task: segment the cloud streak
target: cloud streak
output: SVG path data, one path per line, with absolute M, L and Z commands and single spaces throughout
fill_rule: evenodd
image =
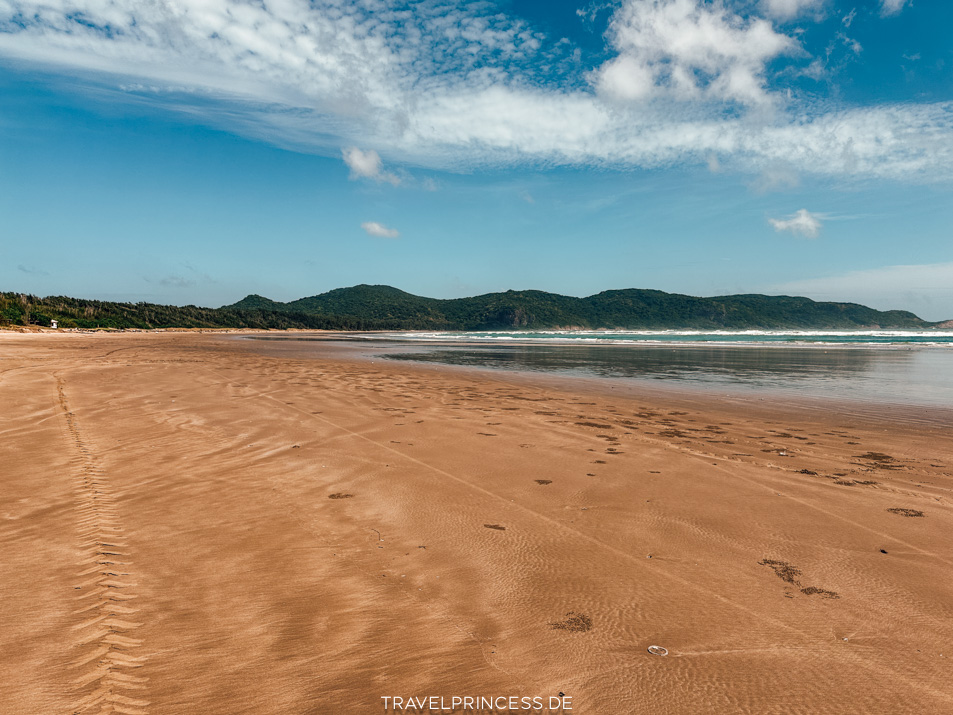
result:
M 361 228 L 370 236 L 380 238 L 384 238 L 395 239 L 401 235 L 398 230 L 394 228 L 388 227 L 378 222 L 372 221 L 361 223 Z
M 17 270 L 23 273 L 28 275 L 43 276 L 49 276 L 50 274 L 46 271 L 41 269 L 34 266 L 28 266 L 21 264 L 17 265 Z
M 819 214 L 813 214 L 805 209 L 800 209 L 792 215 L 786 218 L 782 219 L 769 218 L 768 220 L 777 232 L 788 232 L 796 236 L 813 239 L 818 237 L 822 224 Z
M 767 15 L 783 20 L 788 20 L 800 15 L 805 14 L 809 10 L 818 11 L 823 5 L 825 0 L 762 0 L 761 4 L 764 8 Z
M 770 65 L 780 57 L 809 64 L 795 34 L 785 34 L 764 16 L 735 14 L 722 0 L 623 0 L 610 21 L 611 57 L 586 79 L 566 43 L 551 43 L 521 22 L 474 6 L 454 7 L 432 0 L 423 0 L 410 8 L 391 0 L 285 0 L 268 4 L 235 0 L 177 1 L 120 5 L 110 0 L 0 1 L 0 55 L 51 68 L 112 90 L 121 99 L 159 104 L 245 135 L 296 149 L 334 155 L 343 147 L 353 177 L 397 183 L 399 177 L 382 169 L 383 160 L 433 168 L 468 170 L 481 167 L 529 164 L 652 168 L 683 164 L 703 166 L 715 155 L 722 169 L 758 173 L 771 166 L 785 166 L 798 173 L 845 177 L 940 181 L 953 178 L 953 103 L 888 105 L 835 109 L 788 98 L 772 87 Z M 805 11 L 816 3 L 793 0 L 766 4 L 776 14 Z M 903 2 L 885 0 L 899 10 Z

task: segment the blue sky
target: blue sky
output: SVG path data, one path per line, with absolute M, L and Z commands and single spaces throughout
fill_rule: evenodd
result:
M 0 1 L 0 289 L 95 298 L 218 306 L 255 292 L 284 301 L 356 283 L 384 283 L 432 297 L 455 297 L 513 288 L 586 295 L 610 288 L 643 287 L 700 295 L 755 292 L 796 294 L 911 310 L 928 319 L 953 319 L 953 3 L 937 0 L 619 0 L 602 3 L 524 0 L 391 2 L 387 0 L 173 0 L 152 4 L 95 0 Z

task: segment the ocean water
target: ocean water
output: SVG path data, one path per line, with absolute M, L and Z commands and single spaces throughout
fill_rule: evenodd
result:
M 852 400 L 890 404 L 953 408 L 953 331 L 747 331 L 743 332 L 655 331 L 550 331 L 542 332 L 424 333 L 396 333 L 367 336 L 372 343 L 382 340 L 392 347 L 373 350 L 378 357 L 483 369 L 547 373 L 707 390 L 727 394 L 760 393 L 823 400 Z
M 654 331 L 602 330 L 554 330 L 544 331 L 406 332 L 379 334 L 381 338 L 433 342 L 474 342 L 478 343 L 515 342 L 566 344 L 608 344 L 625 343 L 648 344 L 747 344 L 756 345 L 771 344 L 810 345 L 917 345 L 932 346 L 953 345 L 953 330 L 902 331 L 898 330 L 869 330 L 863 331 L 811 330 L 789 331 L 775 330 L 719 331 L 675 330 Z

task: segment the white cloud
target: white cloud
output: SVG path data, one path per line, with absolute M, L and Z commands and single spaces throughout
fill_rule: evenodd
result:
M 848 272 L 843 274 L 793 281 L 768 288 L 769 292 L 802 295 L 818 300 L 857 302 L 880 309 L 902 309 L 911 310 L 925 319 L 936 321 L 953 319 L 953 262 L 934 264 L 908 265 L 896 265 Z
M 807 77 L 816 81 L 821 81 L 827 74 L 827 69 L 824 62 L 819 59 L 814 59 L 808 66 L 799 70 L 797 75 Z
M 398 230 L 386 226 L 380 223 L 372 221 L 361 223 L 361 227 L 369 236 L 381 238 L 398 238 L 400 235 Z
M 906 4 L 908 0 L 881 0 L 881 14 L 885 16 L 897 14 L 901 11 Z
M 768 220 L 777 232 L 787 231 L 794 235 L 812 239 L 818 237 L 820 229 L 822 225 L 819 214 L 813 214 L 805 209 L 801 209 L 787 218 L 781 219 L 769 218 Z
M 850 12 L 842 17 L 842 24 L 846 27 L 844 28 L 849 28 L 852 23 L 856 17 L 857 13 L 856 8 L 852 8 Z
M 576 165 L 654 168 L 680 164 L 705 165 L 714 154 L 724 170 L 757 173 L 781 165 L 798 174 L 935 181 L 953 179 L 953 103 L 880 105 L 837 110 L 776 95 L 771 89 L 771 63 L 783 54 L 808 65 L 797 41 L 758 16 L 737 14 L 722 0 L 623 0 L 612 17 L 609 35 L 614 56 L 592 74 L 593 86 L 586 86 L 567 42 L 550 45 L 524 24 L 478 3 L 455 6 L 436 0 L 421 0 L 410 9 L 394 0 L 164 0 L 160 3 L 118 3 L 113 0 L 0 0 L 0 56 L 68 72 L 77 91 L 97 91 L 97 97 L 164 107 L 200 121 L 280 146 L 334 156 L 344 147 L 375 147 L 352 156 L 351 175 L 395 183 L 397 177 L 381 167 L 399 162 L 429 168 L 468 170 L 489 165 Z M 575 67 L 547 75 L 554 67 Z
M 646 99 L 656 92 L 656 76 L 652 69 L 631 56 L 621 55 L 602 66 L 596 75 L 595 80 L 597 87 L 612 98 L 628 101 Z
M 808 10 L 819 10 L 824 4 L 826 0 L 762 0 L 761 4 L 764 8 L 766 14 L 781 20 L 788 20 L 800 15 Z
M 345 162 L 350 169 L 350 175 L 351 179 L 362 178 L 369 178 L 379 182 L 384 181 L 396 186 L 401 182 L 396 175 L 382 171 L 382 160 L 376 151 L 370 150 L 365 152 L 356 147 L 350 147 L 342 150 L 342 155 Z
M 837 39 L 841 40 L 844 46 L 851 50 L 855 55 L 860 54 L 863 50 L 862 45 L 856 40 L 842 33 L 837 33 Z
M 638 100 L 661 94 L 681 100 L 701 99 L 737 102 L 746 105 L 765 104 L 769 100 L 764 78 L 766 63 L 781 54 L 797 50 L 797 44 L 792 38 L 776 32 L 767 20 L 758 17 L 744 19 L 730 11 L 720 0 L 705 4 L 696 0 L 626 0 L 610 22 L 609 37 L 619 55 L 607 62 L 595 73 L 594 80 L 597 88 L 611 97 L 623 100 Z M 784 0 L 783 4 L 797 4 L 797 0 Z

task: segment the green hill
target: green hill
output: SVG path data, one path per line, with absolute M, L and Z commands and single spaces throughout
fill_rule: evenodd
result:
M 928 328 L 934 325 L 907 311 L 879 311 L 854 303 L 817 302 L 803 297 L 744 295 L 704 298 L 640 289 L 610 290 L 583 299 L 538 291 L 508 291 L 465 298 L 444 300 L 416 296 L 389 286 L 357 285 L 282 304 L 267 301 L 272 310 L 339 318 L 347 322 L 358 321 L 388 329 L 480 330 L 497 329 L 542 329 L 562 327 L 652 329 L 675 328 L 728 329 L 817 328 L 884 328 L 907 329 Z M 251 296 L 224 309 L 247 307 L 250 300 L 268 300 Z
M 430 320 L 439 321 L 443 319 L 438 306 L 445 301 L 416 296 L 389 286 L 374 286 L 362 284 L 354 287 L 337 289 L 319 295 L 301 299 L 285 304 L 289 310 L 312 314 L 317 313 L 329 315 L 358 317 L 367 320 L 401 323 L 408 321 Z
M 229 307 L 229 309 L 233 310 L 279 311 L 285 309 L 285 304 L 277 302 L 256 294 L 251 294 Z
M 43 298 L 15 293 L 0 293 L 0 325 L 48 325 L 55 318 L 61 327 L 98 328 L 287 328 L 364 330 L 471 330 L 578 328 L 683 329 L 860 329 L 864 328 L 921 329 L 938 327 L 906 311 L 880 311 L 852 303 L 816 302 L 804 297 L 745 295 L 705 298 L 640 289 L 611 290 L 581 299 L 534 290 L 495 293 L 445 300 L 416 296 L 386 285 L 357 285 L 283 303 L 255 294 L 222 308 L 108 302 L 56 296 Z

